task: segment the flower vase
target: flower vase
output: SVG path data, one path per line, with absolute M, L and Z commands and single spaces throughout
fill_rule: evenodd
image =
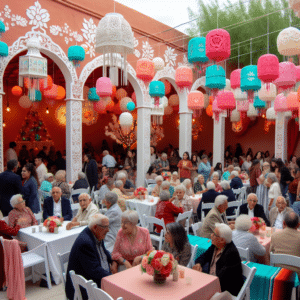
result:
M 154 281 L 156 284 L 164 284 L 166 281 L 166 277 L 161 274 L 155 274 L 153 275 Z

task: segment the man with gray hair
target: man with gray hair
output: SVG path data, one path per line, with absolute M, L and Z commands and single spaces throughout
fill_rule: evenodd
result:
M 105 197 L 102 201 L 102 202 L 107 208 L 107 212 L 106 210 L 105 215 L 109 220 L 109 231 L 106 236 L 104 242 L 107 250 L 111 253 L 113 250 L 116 239 L 117 234 L 119 230 L 121 227 L 121 218 L 122 212 L 117 202 L 118 200 L 118 195 L 115 193 L 110 191 L 106 193 Z
M 117 163 L 115 159 L 112 155 L 110 155 L 108 150 L 104 150 L 103 153 L 102 165 L 100 166 L 106 166 L 109 170 L 110 176 L 113 176 L 114 170 L 115 167 Z
M 110 264 L 111 266 L 112 261 L 110 253 L 106 249 L 104 243 L 105 237 L 109 230 L 109 221 L 107 217 L 101 214 L 94 214 L 89 221 L 89 226 L 82 231 L 78 236 L 73 245 L 70 253 L 67 272 L 66 285 L 65 289 L 67 298 L 73 300 L 75 291 L 72 282 L 69 272 L 73 270 L 75 274 L 83 276 L 87 280 L 93 280 L 100 289 L 101 287 L 101 280 L 105 277 L 111 275 Z M 81 290 L 83 300 L 88 300 L 86 289 L 80 288 Z
M 243 187 L 243 183 L 241 179 L 240 180 L 238 171 L 232 171 L 230 175 L 231 180 L 230 183 L 230 187 L 233 189 L 238 189 Z
M 228 206 L 227 196 L 221 195 L 220 195 L 216 197 L 214 206 L 209 212 L 205 218 L 203 222 L 203 225 L 200 230 L 199 235 L 199 236 L 204 237 L 209 239 L 214 231 L 216 223 L 220 223 L 229 224 L 231 229 L 234 229 L 234 221 L 232 221 L 228 222 L 226 218 L 226 213 L 225 213 Z
M 90 219 L 93 215 L 98 213 L 99 211 L 98 207 L 93 203 L 91 198 L 89 194 L 85 193 L 83 193 L 78 196 L 80 208 L 78 211 L 77 215 L 73 218 L 71 222 L 67 224 L 66 229 L 69 230 L 76 226 L 84 226 L 88 225 Z
M 195 264 L 193 268 L 195 270 L 207 273 L 219 277 L 222 292 L 227 291 L 236 297 L 244 283 L 242 272 L 241 260 L 237 249 L 232 240 L 232 231 L 228 225 L 221 223 L 215 223 L 215 227 L 210 236 L 212 243 L 209 249 L 195 260 Z M 217 196 L 221 198 L 225 196 Z
M 284 217 L 285 213 L 294 211 L 293 210 L 293 209 L 289 207 L 287 207 L 287 203 L 285 198 L 283 196 L 279 196 L 276 200 L 276 207 L 274 207 L 271 209 L 269 214 L 270 224 L 271 227 L 275 227 L 279 229 L 283 229 L 283 225 Z
M 167 158 L 168 158 L 166 153 L 162 153 L 160 159 L 156 160 L 155 165 L 156 170 L 159 172 L 169 171 L 170 169 L 169 162 Z

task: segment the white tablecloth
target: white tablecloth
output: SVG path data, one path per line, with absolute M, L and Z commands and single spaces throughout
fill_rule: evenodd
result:
M 246 180 L 246 182 L 243 182 L 243 186 L 246 187 L 250 187 L 250 180 Z
M 197 209 L 202 198 L 202 194 L 195 194 L 195 197 L 190 197 L 192 201 L 193 209 L 193 213 L 196 214 L 197 214 Z
M 57 256 L 57 252 L 62 254 L 71 250 L 74 242 L 79 234 L 87 226 L 78 227 L 74 227 L 70 230 L 66 230 L 66 226 L 70 221 L 64 221 L 57 234 L 53 233 L 49 233 L 45 227 L 43 227 L 43 232 L 39 232 L 38 226 L 33 226 L 21 229 L 20 230 L 17 236 L 18 239 L 27 243 L 28 250 L 31 250 L 35 248 L 44 243 L 46 243 L 47 247 L 47 251 L 49 267 L 56 284 L 60 284 L 61 280 L 60 264 Z M 36 232 L 32 234 L 32 227 L 36 227 Z

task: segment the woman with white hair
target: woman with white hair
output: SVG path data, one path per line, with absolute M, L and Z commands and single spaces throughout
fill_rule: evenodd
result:
M 162 190 L 163 177 L 160 175 L 155 178 L 156 184 L 153 189 L 151 195 L 155 197 L 158 197 L 160 193 Z
M 133 199 L 134 197 L 134 195 L 129 196 L 125 195 L 122 191 L 124 186 L 124 184 L 122 180 L 118 180 L 115 182 L 114 189 L 113 187 L 112 192 L 116 193 L 118 197 L 118 204 L 122 211 L 124 212 L 126 210 L 126 206 L 125 201 L 129 199 Z
M 34 225 L 38 225 L 38 223 L 33 213 L 30 208 L 25 206 L 25 200 L 23 199 L 21 194 L 17 194 L 17 195 L 12 196 L 10 200 L 10 203 L 13 208 L 10 212 L 8 216 L 8 222 L 9 226 L 14 227 L 18 224 L 20 228 L 24 228 L 29 227 Z
M 186 189 L 184 185 L 182 184 L 179 185 L 175 187 L 175 192 L 173 197 L 171 200 L 171 201 L 174 205 L 178 207 L 182 207 L 184 212 L 189 211 L 192 209 L 193 209 L 192 202 L 192 201 L 188 195 L 186 195 Z
M 185 186 L 186 190 L 186 195 L 188 196 L 192 196 L 194 197 L 195 195 L 193 191 L 192 185 L 192 181 L 189 179 L 185 179 L 182 184 Z
M 144 256 L 148 251 L 153 250 L 153 248 L 150 236 L 148 229 L 142 227 L 138 227 L 137 225 L 139 218 L 138 213 L 133 210 L 127 210 L 122 213 L 121 228 L 117 235 L 116 240 L 112 254 L 112 258 L 113 262 L 111 269 L 112 269 L 112 273 L 116 273 L 119 265 L 123 265 L 127 269 L 135 266 L 141 263 L 143 254 Z
M 230 187 L 233 189 L 238 189 L 243 187 L 243 183 L 241 179 L 240 180 L 238 171 L 232 171 L 230 175 L 231 180 L 230 183 Z
M 222 192 L 223 190 L 220 184 L 219 183 L 219 173 L 217 172 L 213 172 L 212 177 L 212 181 L 215 185 L 215 191 L 218 192 Z
M 197 181 L 194 185 L 194 193 L 197 194 L 201 194 L 207 191 L 205 180 L 203 175 L 201 174 L 198 175 L 198 179 Z
M 180 184 L 180 181 L 178 177 L 178 172 L 174 171 L 172 174 L 170 182 L 171 186 L 175 187 Z
M 269 173 L 267 176 L 267 181 L 266 185 L 269 187 L 268 198 L 269 198 L 268 209 L 270 212 L 271 208 L 275 207 L 276 202 L 275 204 L 277 198 L 282 195 L 280 186 L 278 182 L 277 175 L 276 177 L 275 173 Z
M 60 187 L 62 191 L 62 197 L 69 199 L 71 194 L 70 188 L 68 184 L 66 182 L 66 171 L 62 170 L 60 170 L 56 172 L 55 176 L 55 180 L 52 184 L 52 187 Z
M 235 229 L 232 233 L 232 240 L 237 248 L 238 247 L 245 249 L 249 248 L 250 261 L 253 262 L 257 262 L 256 256 L 263 256 L 267 253 L 265 247 L 260 244 L 257 239 L 252 233 L 248 232 L 252 225 L 251 219 L 250 216 L 243 214 L 238 217 L 235 222 Z
M 174 192 L 175 190 L 173 186 L 171 186 L 169 181 L 165 180 L 161 185 L 161 190 L 163 191 L 167 191 L 169 192 L 171 197 L 173 197 Z

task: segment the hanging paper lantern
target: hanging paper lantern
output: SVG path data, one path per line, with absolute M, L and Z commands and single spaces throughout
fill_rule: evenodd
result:
M 255 65 L 251 65 L 244 67 L 241 72 L 241 89 L 244 93 L 246 91 L 248 95 L 248 101 L 253 104 L 254 92 L 254 91 L 258 91 L 261 87 L 261 82 L 259 78 L 257 76 L 257 66 Z
M 153 60 L 155 71 L 159 71 L 164 69 L 165 65 L 164 60 L 160 57 L 155 57 Z
M 210 117 L 214 116 L 213 115 L 212 106 L 212 104 L 209 104 L 206 109 L 206 114 Z
M 111 96 L 112 94 L 112 84 L 110 78 L 106 77 L 100 77 L 102 78 L 98 78 L 96 84 L 96 91 L 99 97 L 104 97 Z
M 106 112 L 106 103 L 104 101 L 100 100 L 100 101 L 94 103 L 93 105 L 93 109 L 100 114 L 105 114 Z
M 276 55 L 270 54 L 266 54 L 261 56 L 258 60 L 257 66 L 257 70 L 258 78 L 262 81 L 266 83 L 267 83 L 267 89 L 269 88 L 269 84 L 275 80 L 279 77 L 279 61 Z
M 288 27 L 280 32 L 277 38 L 277 45 L 278 51 L 281 55 L 286 56 L 300 55 L 300 30 L 296 28 L 292 27 Z
M 240 88 L 235 89 L 233 90 L 234 96 L 237 102 L 240 101 L 242 101 L 247 100 L 248 96 L 246 92 L 242 92 Z
M 58 94 L 58 86 L 55 84 L 53 84 L 51 88 L 52 89 L 46 90 L 44 91 L 44 95 L 46 98 L 53 99 L 53 100 L 57 98 Z
M 236 110 L 238 109 L 234 109 L 231 114 L 230 119 L 231 122 L 239 122 L 240 120 L 240 115 L 239 111 Z
M 42 99 L 42 93 L 38 90 L 35 91 L 35 96 L 33 100 L 31 99 L 29 99 L 33 102 L 40 102 Z
M 219 91 L 216 97 L 217 105 L 219 109 L 223 110 L 227 110 L 231 111 L 236 108 L 236 102 L 234 96 L 234 94 L 230 91 Z
M 190 40 L 188 46 L 188 59 L 189 63 L 203 63 L 208 61 L 208 57 L 206 55 L 206 38 L 204 37 L 195 37 Z
M 293 63 L 289 62 L 281 62 L 279 65 L 279 75 L 278 79 L 275 80 L 274 83 L 277 86 L 279 94 L 281 91 L 292 88 L 296 83 L 296 67 Z
M 65 89 L 61 86 L 57 86 L 57 95 L 56 100 L 63 100 L 65 98 L 66 94 L 66 93 Z
M 159 106 L 159 99 L 164 96 L 165 96 L 165 85 L 160 81 L 152 81 L 149 86 L 149 92 L 150 96 L 154 98 L 155 102 L 155 106 Z
M 241 80 L 241 69 L 237 69 L 233 71 L 230 76 L 230 80 L 231 88 L 234 89 L 240 88 Z
M 18 86 L 14 86 L 11 91 L 13 92 L 11 93 L 15 96 L 21 96 L 23 91 L 22 92 L 22 88 Z
M 0 57 L 7 57 L 8 55 L 9 50 L 8 49 L 8 45 L 5 43 L 1 41 L 0 42 Z
M 287 97 L 286 99 L 287 107 L 290 110 L 294 117 L 297 117 L 298 110 L 299 108 L 299 104 L 297 96 L 297 92 L 291 92 Z
M 260 89 L 258 93 L 258 97 L 263 101 L 269 102 L 269 103 L 275 99 L 277 94 L 277 90 L 275 84 L 271 83 L 269 86 L 269 89 L 267 89 L 266 85 L 263 85 L 261 89 Z
M 266 113 L 266 118 L 269 120 L 276 120 L 276 115 L 275 111 L 273 107 L 272 107 L 268 109 Z
M 124 98 L 127 97 L 127 91 L 125 89 L 121 88 L 117 90 L 116 93 L 116 97 L 118 101 L 122 101 L 120 100 Z
M 71 45 L 68 49 L 68 58 L 73 64 L 75 68 L 78 68 L 80 66 L 80 62 L 84 60 L 85 58 L 85 51 L 83 47 L 76 45 L 72 46 Z
M 3 21 L 0 20 L 0 37 L 2 37 L 2 34 L 5 33 L 6 29 L 5 28 L 5 23 L 4 25 Z
M 264 114 L 265 112 L 266 107 L 266 103 L 263 101 L 257 96 L 254 97 L 254 101 L 253 105 L 254 107 L 258 112 L 259 117 L 260 116 Z
M 95 86 L 94 88 L 90 88 L 89 91 L 88 96 L 88 100 L 95 102 L 99 101 L 100 99 L 100 98 L 97 93 L 96 90 Z
M 199 117 L 201 114 L 202 110 L 204 107 L 204 96 L 202 92 L 198 91 L 193 91 L 188 94 L 188 108 L 192 110 L 193 110 L 193 116 L 195 117 Z
M 169 81 L 165 79 L 161 79 L 160 81 L 164 83 L 165 87 L 165 95 L 168 95 L 171 91 L 172 86 L 170 82 Z
M 126 108 L 127 106 L 127 110 L 131 112 L 132 111 L 135 109 L 135 105 L 134 102 L 130 101 L 129 103 L 128 101 Z
M 287 106 L 287 100 L 283 93 L 280 94 L 279 93 L 275 99 L 274 104 L 274 108 L 275 112 L 285 112 L 289 110 Z
M 164 114 L 167 115 L 171 115 L 173 112 L 173 108 L 169 105 L 165 107 L 164 110 Z
M 236 102 L 237 106 L 237 111 L 241 112 L 240 113 L 241 118 L 244 119 L 245 119 L 247 115 L 247 111 L 249 110 L 249 103 L 247 99 L 246 100 L 238 101 Z
M 155 74 L 154 64 L 153 61 L 150 60 L 145 58 L 142 58 L 137 61 L 136 70 L 136 77 L 144 81 L 145 82 L 149 82 L 154 78 Z
M 123 98 L 120 102 L 120 108 L 122 112 L 128 111 L 127 108 L 127 104 L 130 102 L 132 102 L 132 99 L 128 97 Z
M 168 102 L 170 106 L 175 106 L 179 105 L 179 96 L 176 94 L 172 95 L 169 97 L 169 98 Z
M 130 133 L 132 125 L 133 125 L 133 118 L 131 114 L 127 112 L 123 112 L 119 117 L 119 123 L 124 134 L 126 134 L 126 135 Z
M 215 119 L 218 123 L 219 119 L 219 114 L 222 113 L 222 109 L 219 108 L 217 103 L 217 99 L 214 99 L 212 106 L 212 112 L 214 113 Z
M 191 86 L 193 82 L 193 73 L 191 68 L 185 66 L 181 66 L 176 69 L 175 76 L 175 81 L 176 85 L 181 89 L 186 88 L 192 87 Z
M 210 59 L 215 61 L 218 62 L 222 61 L 230 57 L 231 52 L 231 48 L 230 35 L 226 30 L 222 29 L 216 29 L 209 32 L 206 37 L 206 56 Z
M 258 114 L 255 108 L 251 102 L 249 105 L 249 109 L 247 113 L 247 116 L 250 118 L 254 118 L 258 116 Z
M 205 86 L 211 89 L 221 89 L 225 88 L 226 84 L 225 70 L 220 66 L 214 65 L 207 67 L 206 70 L 206 81 Z
M 52 88 L 53 82 L 52 77 L 49 75 L 47 75 L 47 77 L 43 79 L 40 79 L 39 81 L 39 85 L 40 91 L 45 92 L 43 91 L 48 90 Z M 26 88 L 26 84 L 24 80 L 24 82 Z
M 20 97 L 19 100 L 19 104 L 21 107 L 26 109 L 27 108 L 31 107 L 32 103 L 32 102 L 29 98 L 28 96 L 24 95 Z
M 111 99 L 106 105 L 106 109 L 108 112 L 112 112 L 114 109 L 115 104 Z

